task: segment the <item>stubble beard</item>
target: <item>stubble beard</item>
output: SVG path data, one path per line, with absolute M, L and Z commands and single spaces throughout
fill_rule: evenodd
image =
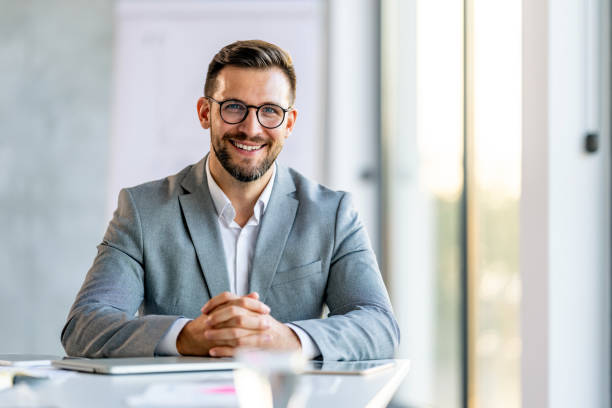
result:
M 245 141 L 250 139 L 243 133 L 225 133 L 222 138 L 216 140 L 211 137 L 211 145 L 218 160 L 222 166 L 232 177 L 241 182 L 251 182 L 259 179 L 266 173 L 275 161 L 281 150 L 281 146 L 274 146 L 268 143 L 261 149 L 269 149 L 268 153 L 258 166 L 250 168 L 246 168 L 238 163 L 234 163 L 229 150 L 235 147 L 227 145 L 231 144 L 230 139 L 237 141 Z M 257 136 L 249 141 L 263 144 L 263 140 Z

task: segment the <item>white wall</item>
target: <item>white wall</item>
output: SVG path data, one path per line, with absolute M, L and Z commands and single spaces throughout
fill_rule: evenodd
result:
M 522 373 L 523 403 L 524 407 L 604 407 L 610 404 L 610 139 L 609 2 L 601 1 L 601 10 L 589 16 L 587 12 L 590 1 L 564 0 L 525 0 L 523 4 L 524 30 L 523 79 L 523 148 L 521 222 L 521 265 L 523 296 L 522 311 L 522 336 L 523 340 Z M 599 127 L 601 147 L 596 154 L 587 154 L 584 150 L 584 132 Z M 588 55 L 588 30 L 598 26 L 605 29 L 600 38 L 600 46 L 594 57 Z M 589 80 L 590 68 L 596 64 L 598 60 L 599 76 Z
M 0 353 L 63 353 L 60 341 L 60 333 L 75 295 L 94 257 L 105 228 L 104 211 L 106 160 L 108 144 L 112 38 L 112 3 L 108 1 L 55 0 L 51 1 L 4 1 L 0 3 L 0 171 Z
M 328 2 L 328 38 L 327 119 L 327 135 L 325 143 L 325 156 L 326 180 L 331 188 L 352 192 L 355 205 L 367 229 L 373 245 L 377 253 L 380 247 L 379 226 L 379 156 L 379 112 L 380 106 L 379 85 L 378 2 L 374 0 L 336 0 Z

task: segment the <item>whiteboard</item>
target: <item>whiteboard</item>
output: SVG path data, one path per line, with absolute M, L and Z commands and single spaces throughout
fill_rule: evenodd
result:
M 287 140 L 279 161 L 320 182 L 324 175 L 325 86 L 326 58 L 325 35 L 325 8 L 320 0 L 262 1 L 150 1 L 122 0 L 117 3 L 115 11 L 112 124 L 107 195 L 107 215 L 109 220 L 116 206 L 118 194 L 121 188 L 168 176 L 199 160 L 208 152 L 210 143 L 208 131 L 201 128 L 197 117 L 196 102 L 203 94 L 203 87 L 209 62 L 222 47 L 237 40 L 260 39 L 277 44 L 291 54 L 297 75 L 296 107 L 299 113 L 294 131 Z

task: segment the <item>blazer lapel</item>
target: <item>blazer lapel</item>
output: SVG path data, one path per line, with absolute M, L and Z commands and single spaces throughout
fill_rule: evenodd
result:
M 259 292 L 260 300 L 264 302 L 268 290 L 273 279 L 295 218 L 298 206 L 298 200 L 292 197 L 291 193 L 295 192 L 295 186 L 286 168 L 278 165 L 276 178 L 272 193 L 263 217 L 258 235 L 253 258 L 250 279 L 250 292 Z
M 230 291 L 230 286 L 223 245 L 218 223 L 217 214 L 208 187 L 205 168 L 206 156 L 201 161 L 194 165 L 191 170 L 180 184 L 188 193 L 179 196 L 180 203 L 188 228 L 211 298 L 224 291 Z

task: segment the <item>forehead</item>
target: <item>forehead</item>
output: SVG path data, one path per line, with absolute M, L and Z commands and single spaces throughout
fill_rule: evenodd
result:
M 289 81 L 285 74 L 280 68 L 274 67 L 267 69 L 247 68 L 227 66 L 220 71 L 216 79 L 216 85 L 213 97 L 219 100 L 223 100 L 235 98 L 251 104 L 261 104 L 267 102 L 274 102 L 283 105 L 289 105 L 290 89 Z

